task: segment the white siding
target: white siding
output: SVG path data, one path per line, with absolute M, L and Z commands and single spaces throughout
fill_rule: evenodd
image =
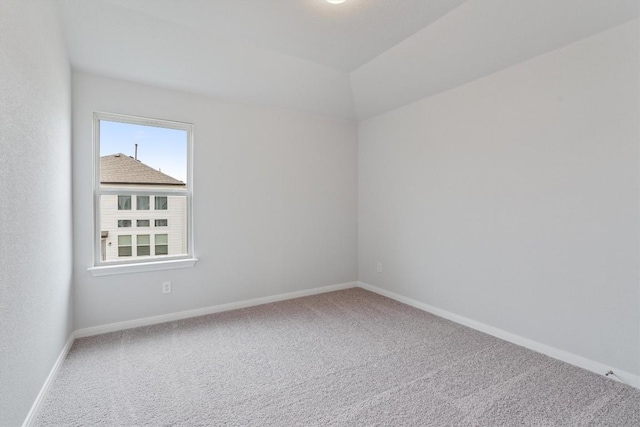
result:
M 118 257 L 118 235 L 151 235 L 151 255 L 154 256 L 154 234 L 168 234 L 168 255 L 181 255 L 187 253 L 187 214 L 186 210 L 187 200 L 186 196 L 168 196 L 168 210 L 154 210 L 154 196 L 150 196 L 150 210 L 137 210 L 136 196 L 132 196 L 132 210 L 118 210 L 117 201 L 118 195 L 102 195 L 101 200 L 101 231 L 108 231 L 108 237 L 104 241 L 106 261 L 125 260 L 140 258 L 136 256 L 135 237 L 132 241 L 133 248 L 132 257 Z M 118 220 L 131 220 L 131 228 L 118 228 Z M 165 219 L 169 222 L 167 227 L 155 227 L 155 219 Z M 136 220 L 150 220 L 150 227 L 137 227 Z

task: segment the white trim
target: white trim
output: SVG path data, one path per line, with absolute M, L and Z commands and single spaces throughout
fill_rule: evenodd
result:
M 95 277 L 114 275 L 120 274 L 145 272 L 195 267 L 194 266 L 198 260 L 197 258 L 187 258 L 187 259 L 165 260 L 167 259 L 149 262 L 140 262 L 125 264 L 103 265 L 86 269 Z
M 95 190 L 101 195 L 132 195 L 130 196 L 146 195 L 150 196 L 157 195 L 162 196 L 166 195 L 173 196 L 181 196 L 185 197 L 188 195 L 188 191 L 183 189 L 171 188 L 153 189 L 155 188 L 132 187 L 130 188 L 121 186 L 119 187 L 108 187 Z M 146 209 L 145 212 L 154 211 L 159 211 L 155 209 Z M 128 212 L 131 210 L 123 210 L 122 212 Z
M 75 337 L 80 338 L 139 327 L 179 320 L 238 309 L 308 296 L 357 287 L 357 282 L 349 282 L 347 283 L 339 284 L 321 287 L 305 290 L 235 302 L 185 311 L 144 318 L 114 323 L 81 329 L 75 331 Z
M 381 288 L 362 282 L 358 282 L 359 287 L 430 313 L 482 332 L 562 361 L 604 376 L 610 369 L 615 374 L 607 377 L 634 387 L 640 389 L 640 376 L 610 366 L 539 342 L 521 336 L 465 317 L 421 302 Z
M 115 113 L 97 111 L 93 113 L 99 120 L 103 120 L 128 124 L 134 124 L 139 125 L 165 128 L 170 129 L 183 130 L 187 131 L 191 129 L 193 125 L 193 123 L 170 120 L 153 118 L 131 115 Z
M 52 368 L 34 402 L 21 427 L 29 427 L 35 420 L 42 404 L 61 367 L 67 355 L 73 344 L 75 337 L 75 333 L 72 332 Z

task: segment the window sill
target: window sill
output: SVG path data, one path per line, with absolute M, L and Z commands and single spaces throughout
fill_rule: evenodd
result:
M 156 271 L 194 267 L 198 259 L 196 258 L 188 258 L 190 259 L 167 260 L 146 262 L 130 264 L 124 264 L 101 266 L 88 268 L 88 271 L 95 277 L 123 274 Z

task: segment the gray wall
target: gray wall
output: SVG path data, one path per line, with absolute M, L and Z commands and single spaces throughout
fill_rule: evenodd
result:
M 468 84 L 368 120 L 359 124 L 359 280 L 468 318 L 634 374 L 640 374 L 639 199 L 639 111 L 638 20 L 634 21 Z M 383 273 L 376 273 L 376 262 L 383 262 Z
M 221 102 L 208 97 L 74 72 L 73 79 L 74 143 L 73 147 L 74 197 L 76 329 L 171 313 L 348 282 L 357 281 L 357 129 L 354 123 L 273 108 Z M 200 259 L 194 268 L 93 278 L 87 270 L 92 264 L 93 217 L 92 174 L 92 115 L 95 110 L 194 123 L 194 212 L 195 256 Z M 173 293 L 161 294 L 161 282 L 172 280 Z
M 72 234 L 71 225 L 70 76 L 68 63 L 61 39 L 55 13 L 49 2 L 3 0 L 0 4 L 0 301 L 0 426 L 14 426 L 22 423 L 68 338 L 71 331 Z

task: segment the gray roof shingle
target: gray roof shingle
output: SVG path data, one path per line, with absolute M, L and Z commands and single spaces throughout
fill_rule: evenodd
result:
M 101 184 L 133 184 L 156 185 L 186 186 L 185 183 L 161 172 L 125 154 L 120 153 L 100 157 L 100 178 Z

